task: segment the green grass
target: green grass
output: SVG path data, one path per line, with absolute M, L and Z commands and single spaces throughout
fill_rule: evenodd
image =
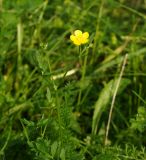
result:
M 146 18 L 145 14 L 146 8 L 146 0 L 136 0 L 131 1 L 121 0 L 83 0 L 79 1 L 63 0 L 36 0 L 32 1 L 26 0 L 0 0 L 0 112 L 0 160 L 97 160 L 142 160 L 146 159 L 146 150 L 145 152 L 146 140 L 145 136 L 146 130 L 146 68 L 145 64 L 146 60 Z M 89 43 L 81 46 L 80 49 L 71 42 L 70 37 L 75 29 L 79 29 L 90 34 Z

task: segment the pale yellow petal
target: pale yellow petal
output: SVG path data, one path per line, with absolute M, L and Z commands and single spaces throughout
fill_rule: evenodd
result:
M 74 42 L 75 45 L 80 46 L 82 44 L 79 42 L 75 42 L 77 43 Z
M 73 42 L 74 44 L 79 46 L 80 44 L 81 46 L 81 42 L 77 39 L 74 41 Z
M 70 35 L 70 40 L 74 41 L 76 38 L 74 35 Z
M 88 42 L 89 41 L 88 36 L 89 38 L 89 33 L 88 32 L 84 32 L 82 36 L 82 44 L 84 44 Z
M 83 35 L 83 36 L 86 40 L 89 36 L 89 33 L 88 32 L 84 32 Z
M 88 39 L 82 39 L 82 44 L 84 44 L 88 42 L 90 40 Z
M 76 30 L 74 33 L 75 36 L 80 37 L 82 36 L 82 31 L 80 30 Z

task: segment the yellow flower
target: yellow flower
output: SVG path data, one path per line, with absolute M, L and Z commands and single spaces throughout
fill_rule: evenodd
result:
M 88 36 L 89 38 L 89 33 L 87 32 L 81 33 L 83 32 L 79 30 L 75 30 L 74 32 L 75 33 L 70 36 L 71 42 L 72 40 L 74 44 L 78 46 L 82 44 L 84 44 L 88 42 L 89 41 Z

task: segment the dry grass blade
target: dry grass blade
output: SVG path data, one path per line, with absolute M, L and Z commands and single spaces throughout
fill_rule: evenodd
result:
M 122 68 L 120 73 L 119 78 L 117 82 L 115 90 L 113 95 L 110 111 L 108 121 L 106 130 L 105 145 L 107 145 L 108 139 L 108 135 L 110 127 L 111 118 L 112 116 L 112 112 L 113 110 L 116 97 L 120 84 L 122 77 L 125 67 L 127 60 L 128 55 L 126 54 L 124 58 Z

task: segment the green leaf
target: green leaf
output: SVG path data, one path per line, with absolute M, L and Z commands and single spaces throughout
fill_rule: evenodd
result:
M 54 158 L 55 155 L 57 150 L 58 144 L 56 140 L 51 146 L 51 153 Z
M 47 91 L 46 96 L 48 100 L 48 102 L 51 102 L 51 93 L 49 88 L 47 88 Z
M 114 80 L 114 79 L 112 80 L 108 83 L 106 85 L 102 90 L 97 101 L 96 100 L 95 107 L 93 116 L 92 125 L 92 134 L 96 134 L 96 133 L 98 126 L 99 121 L 102 114 L 105 110 L 107 106 L 111 101 L 111 99 L 113 96 L 113 94 L 115 90 L 118 79 Z M 128 79 L 123 78 L 120 83 L 119 90 L 118 89 L 118 94 L 122 92 L 126 87 L 129 83 L 130 85 L 130 80 Z
M 61 150 L 60 156 L 61 160 L 65 160 L 65 149 L 63 147 Z

